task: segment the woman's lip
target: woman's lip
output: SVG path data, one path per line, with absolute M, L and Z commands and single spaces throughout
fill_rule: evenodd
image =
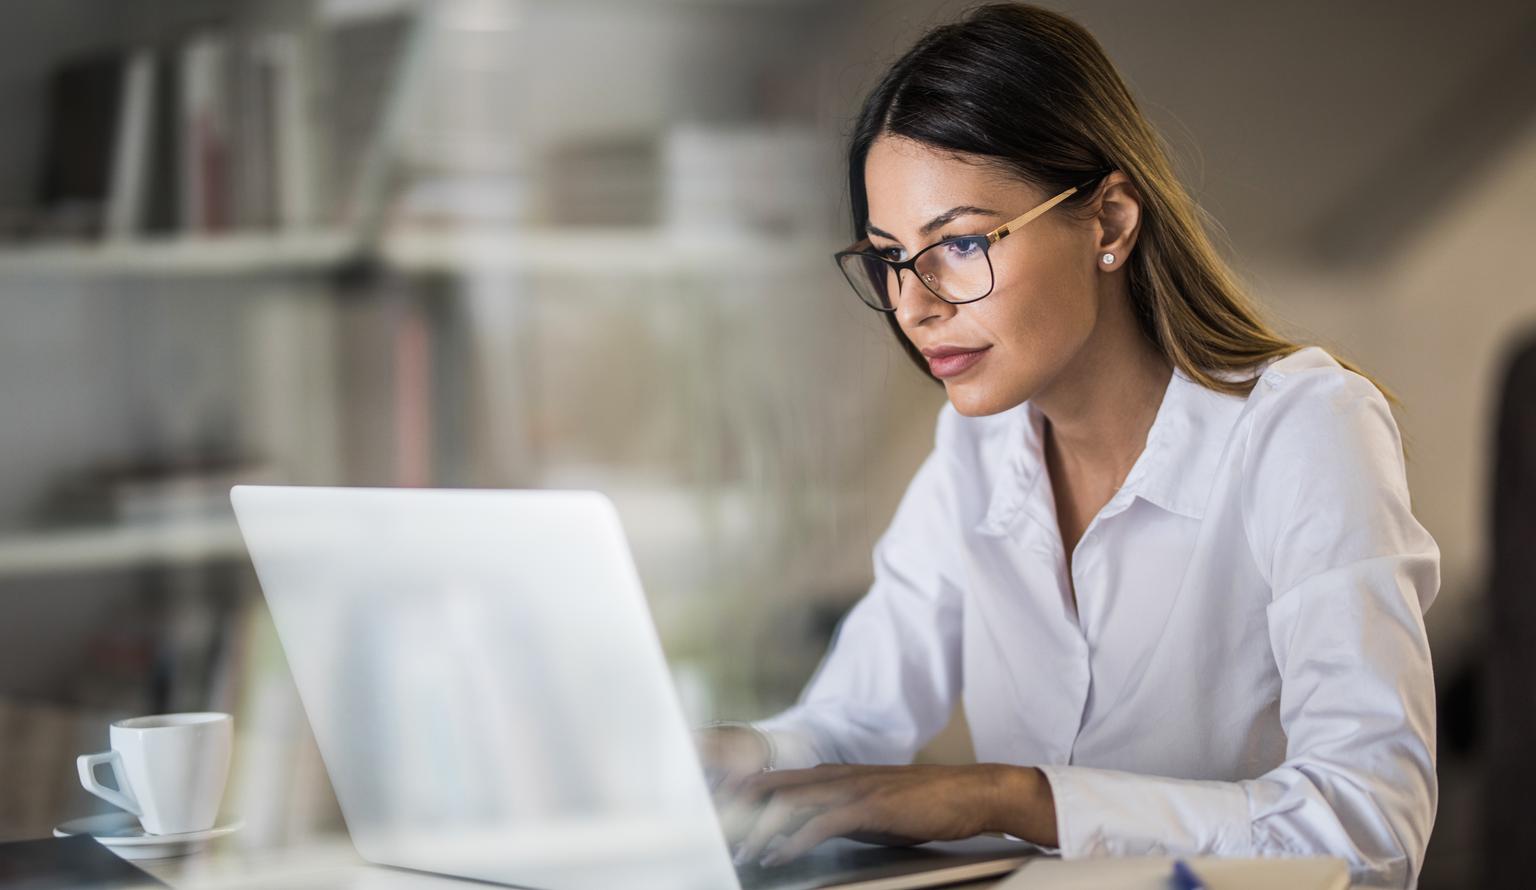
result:
M 990 348 L 989 346 L 981 349 L 938 357 L 929 357 L 928 361 L 931 371 L 936 377 L 943 378 L 954 377 L 964 372 L 976 364 Z

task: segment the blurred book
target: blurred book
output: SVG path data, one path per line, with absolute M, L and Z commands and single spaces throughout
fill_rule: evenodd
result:
M 154 60 L 153 97 L 146 112 L 148 118 L 147 163 L 142 166 L 119 169 L 125 177 L 143 176 L 140 183 L 123 183 L 118 189 L 125 193 L 141 191 L 146 194 L 144 215 L 137 219 L 130 217 L 124 227 L 114 232 L 119 238 L 130 238 L 145 234 L 169 234 L 179 230 L 181 223 L 182 185 L 180 178 L 182 143 L 180 135 L 181 83 L 179 54 L 170 47 L 150 50 Z
M 43 156 L 44 161 L 38 198 L 41 214 L 41 234 L 92 238 L 101 232 L 104 211 L 109 196 L 113 147 L 120 122 L 128 57 L 124 52 L 111 51 L 65 61 L 49 77 Z
M 234 122 L 236 151 L 233 172 L 235 196 L 235 225 L 244 230 L 261 230 L 273 228 L 279 223 L 278 196 L 277 92 L 279 77 L 276 64 L 260 45 L 248 44 L 240 48 L 234 88 L 237 111 Z
M 279 32 L 254 35 L 242 44 L 225 35 L 205 34 L 192 38 L 180 51 L 181 114 L 177 128 L 181 147 L 177 183 L 181 197 L 179 231 L 218 233 L 233 229 L 310 228 L 322 220 L 321 178 L 317 170 L 317 143 L 312 66 L 301 35 Z
M 225 37 L 213 34 L 198 34 L 180 48 L 180 168 L 181 229 L 193 232 L 219 232 L 228 228 L 231 220 L 231 92 L 230 53 Z
M 274 183 L 276 219 L 280 228 L 301 229 L 315 225 L 320 219 L 319 178 L 316 174 L 316 129 L 312 108 L 314 88 L 312 67 L 299 34 L 275 33 L 257 38 L 255 60 L 270 80 L 273 160 L 271 167 Z
M 150 156 L 152 146 L 157 67 L 154 53 L 146 48 L 131 52 L 126 61 L 121 93 L 121 108 L 114 137 L 112 164 L 106 213 L 106 235 L 112 238 L 130 237 L 143 230 L 146 215 Z

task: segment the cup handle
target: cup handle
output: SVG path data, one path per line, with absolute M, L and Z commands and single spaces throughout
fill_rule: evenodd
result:
M 104 752 L 82 755 L 77 758 L 77 765 L 80 781 L 85 790 L 116 806 L 136 815 L 142 815 L 140 807 L 126 781 L 120 754 L 114 750 Z M 96 779 L 95 768 L 103 763 L 110 764 L 118 788 L 114 789 L 103 785 Z

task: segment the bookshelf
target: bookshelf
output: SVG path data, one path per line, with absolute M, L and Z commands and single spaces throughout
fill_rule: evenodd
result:
M 18 0 L 0 91 L 0 151 L 8 161 L 0 181 L 0 374 L 7 382 L 0 571 L 0 655 L 7 681 L 0 693 L 0 747 L 16 753 L 19 739 L 33 739 L 1 780 L 0 838 L 45 836 L 53 824 L 88 807 L 72 774 L 72 754 L 99 742 L 105 719 L 155 710 L 228 709 L 250 727 L 286 726 L 305 740 L 301 711 L 284 685 L 234 516 L 178 486 L 208 481 L 253 455 L 270 460 L 283 482 L 328 482 L 339 475 L 343 384 L 335 364 L 341 307 L 330 277 L 370 235 L 398 150 L 386 140 L 387 119 L 407 77 L 426 4 L 239 0 Z M 236 761 L 226 798 L 255 816 L 248 837 L 267 838 L 325 805 L 325 784 L 309 750 Z M 163 486 L 165 512 L 150 520 L 114 512 L 113 495 L 135 483 Z M 193 460 L 211 440 L 229 465 Z M 294 770 L 311 770 L 306 784 L 287 779 Z
M 395 44 L 399 63 L 352 71 L 350 83 L 322 83 L 326 50 L 314 60 L 315 87 L 333 100 L 362 85 L 372 108 L 338 146 L 324 120 L 308 150 L 324 161 L 308 174 L 323 207 L 248 224 L 238 212 L 219 225 L 128 228 L 91 239 L 38 227 L 7 227 L 0 243 L 0 325 L 32 340 L 33 366 L 11 361 L 7 390 L 43 393 L 8 403 L 39 410 L 7 438 L 14 484 L 0 540 L 0 583 L 39 608 L 16 635 L 52 640 L 101 618 L 87 613 L 97 590 L 120 590 L 164 605 L 165 655 L 207 652 L 219 678 L 211 698 L 164 698 L 168 705 L 237 709 L 248 724 L 305 734 L 231 516 L 61 526 L 70 514 L 46 513 L 42 482 L 84 475 L 98 463 L 164 446 L 167 459 L 194 438 L 187 414 L 230 429 L 236 458 L 270 462 L 273 482 L 304 484 L 593 485 L 612 490 L 634 519 L 636 550 L 655 567 L 659 609 L 702 636 L 698 588 L 735 572 L 719 545 L 751 539 L 778 516 L 707 441 L 730 423 L 737 436 L 774 441 L 771 420 L 745 413 L 778 405 L 781 388 L 808 391 L 836 373 L 846 354 L 821 327 L 796 335 L 828 342 L 816 359 L 740 380 L 757 398 L 731 404 L 712 388 L 728 333 L 752 339 L 767 355 L 785 332 L 752 318 L 763 293 L 784 297 L 782 320 L 814 304 L 822 279 L 836 281 L 828 236 L 803 222 L 805 171 L 830 167 L 803 154 L 803 141 L 766 123 L 686 125 L 681 109 L 604 95 L 523 107 L 492 101 L 530 72 L 549 35 L 607 33 L 629 19 L 673 18 L 678 39 L 714 47 L 711 35 L 741 27 L 665 0 L 637 13 L 623 4 L 548 4 L 513 24 L 522 35 L 465 15 L 480 3 L 359 1 L 314 7 L 406 10 L 413 23 Z M 594 436 L 594 427 L 553 409 L 563 354 L 581 352 L 579 385 L 644 381 L 682 440 L 662 459 L 659 446 L 594 449 L 598 468 L 573 472 L 561 437 Z M 251 33 L 283 29 L 304 46 L 324 44 L 331 21 L 268 12 L 309 7 L 234 0 L 145 0 L 156 11 L 129 29 L 91 39 L 93 45 L 170 47 L 229 12 L 226 52 Z M 276 749 L 237 768 L 229 792 L 251 815 L 246 841 L 268 843 L 305 818 L 313 784 L 287 778 L 297 757 Z M 655 62 L 679 47 L 659 29 L 612 68 L 671 78 L 674 62 Z M 357 287 L 333 274 L 358 257 L 374 258 L 385 273 Z M 644 471 L 636 481 L 601 475 L 604 460 L 631 460 Z M 354 31 L 342 53 L 363 56 L 382 31 Z M 74 48 L 37 50 L 39 73 L 77 54 Z M 29 830 L 46 831 L 57 808 L 41 808 Z M 102 447 L 49 450 L 56 441 L 88 439 Z M 724 96 L 699 106 L 739 108 L 747 98 Z M 485 73 L 490 62 L 511 66 L 502 81 Z M 851 323 L 871 325 L 859 307 L 845 307 Z M 603 319 L 612 331 L 590 331 L 586 318 Z M 855 503 L 855 491 L 816 495 Z M 77 405 L 53 412 L 49 399 Z

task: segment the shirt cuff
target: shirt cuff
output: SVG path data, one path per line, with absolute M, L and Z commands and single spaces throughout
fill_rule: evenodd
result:
M 1105 855 L 1253 855 L 1247 794 L 1239 783 L 1154 777 L 1119 771 L 1077 766 L 1053 765 L 1039 767 L 1051 787 L 1056 814 L 1059 849 L 1064 858 Z

